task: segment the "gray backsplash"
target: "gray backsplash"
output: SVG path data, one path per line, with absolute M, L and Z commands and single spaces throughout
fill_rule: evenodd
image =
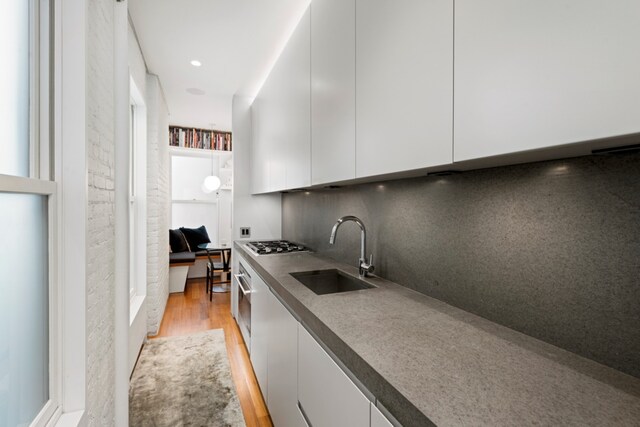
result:
M 481 170 L 443 177 L 425 177 L 283 195 L 283 238 L 304 243 L 319 253 L 356 265 L 359 252 L 359 230 L 354 223 L 344 224 L 338 232 L 336 246 L 328 245 L 331 228 L 338 217 L 349 214 L 359 216 L 368 227 L 368 251 L 373 253 L 376 272 L 380 276 L 496 322 L 633 375 L 640 378 L 640 154 L 613 156 L 594 156 Z

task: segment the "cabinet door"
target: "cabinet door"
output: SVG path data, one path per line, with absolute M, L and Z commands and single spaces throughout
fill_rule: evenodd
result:
M 254 126 L 255 142 L 252 155 L 253 161 L 253 193 L 273 192 L 309 186 L 311 181 L 310 134 L 310 90 L 310 11 L 307 9 L 273 68 L 256 98 L 258 116 L 257 127 Z
M 257 110 L 256 125 L 253 130 L 255 142 L 252 153 L 254 194 L 282 190 L 286 184 L 286 171 L 283 157 L 286 153 L 285 145 L 288 122 L 283 106 L 284 86 L 283 63 L 277 62 L 260 92 L 254 102 L 255 111 L 251 110 L 254 115 Z
M 270 292 L 267 286 L 260 278 L 257 274 L 252 274 L 251 281 L 252 290 L 251 297 L 251 350 L 250 357 L 256 377 L 264 398 L 267 399 L 268 381 L 267 373 L 269 332 L 270 312 L 269 296 Z
M 253 194 L 259 194 L 269 191 L 269 161 L 268 157 L 269 153 L 266 133 L 268 130 L 263 127 L 264 121 L 263 115 L 268 115 L 266 102 L 261 97 L 257 97 L 254 101 L 251 107 L 252 127 L 251 160 L 251 190 Z
M 452 163 L 453 99 L 453 0 L 356 0 L 356 177 L 362 177 Z
M 355 0 L 313 0 L 311 7 L 311 110 L 312 184 L 322 184 L 355 178 Z
M 298 330 L 298 401 L 310 425 L 314 427 L 332 427 L 339 426 L 362 427 L 369 427 L 370 407 L 370 402 L 330 357 L 300 324 Z
M 277 299 L 273 294 L 269 293 L 271 320 L 269 324 L 268 365 L 267 373 L 268 391 L 267 403 L 272 420 L 275 426 L 282 427 L 301 427 L 305 424 L 297 407 L 297 331 L 298 323 L 290 313 Z
M 237 321 L 238 317 L 238 296 L 239 288 L 238 290 L 237 280 L 232 275 L 231 286 L 231 293 L 230 291 L 231 304 L 230 309 L 232 317 Z M 234 272 L 238 272 L 238 269 L 234 267 L 232 270 Z
M 279 60 L 283 63 L 284 70 L 283 103 L 283 115 L 286 125 L 286 130 L 283 147 L 284 151 L 281 155 L 285 162 L 286 172 L 286 189 L 291 189 L 309 186 L 311 182 L 311 126 L 310 119 L 311 98 L 310 78 L 311 32 L 310 12 L 308 8 L 292 35 Z
M 640 58 L 639 52 L 640 28 L 640 2 L 632 0 L 558 0 L 554 1 L 524 0 L 456 0 L 455 8 L 455 161 L 459 161 L 640 132 Z
M 393 427 L 392 423 L 382 414 L 374 404 L 371 404 L 371 414 L 370 427 Z

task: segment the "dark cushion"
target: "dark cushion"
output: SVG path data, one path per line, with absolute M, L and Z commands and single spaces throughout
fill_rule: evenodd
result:
M 183 263 L 194 263 L 196 259 L 195 253 L 187 251 L 185 252 L 175 252 L 170 254 L 170 264 Z
M 187 228 L 181 227 L 180 230 L 186 238 L 189 245 L 191 251 L 198 252 L 198 245 L 211 242 L 205 227 L 203 224 L 200 228 Z
M 171 252 L 176 253 L 185 252 L 189 252 L 190 248 L 188 243 L 183 233 L 179 230 L 169 230 Z

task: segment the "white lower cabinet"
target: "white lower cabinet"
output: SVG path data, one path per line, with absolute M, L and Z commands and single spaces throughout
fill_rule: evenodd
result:
M 267 371 L 270 315 L 269 298 L 271 293 L 268 287 L 257 274 L 252 274 L 251 281 L 252 290 L 251 297 L 251 334 L 250 357 L 254 372 L 263 395 L 266 399 L 268 387 Z
M 269 293 L 269 309 L 270 319 L 268 329 L 269 334 L 267 372 L 267 404 L 274 426 L 281 427 L 304 427 L 304 421 L 297 407 L 297 349 L 298 345 L 297 334 L 298 323 L 288 310 L 281 304 L 273 294 Z
M 388 427 L 392 425 L 349 378 L 320 345 L 293 316 L 258 275 L 252 272 L 251 277 L 252 290 L 251 299 L 251 362 L 259 385 L 275 427 Z
M 299 325 L 298 330 L 298 399 L 299 405 L 309 425 L 313 427 L 368 427 L 370 423 L 370 402 L 365 396 L 303 327 Z
M 304 421 L 297 407 L 297 377 L 298 323 L 288 310 L 284 307 L 261 278 L 256 274 L 252 274 L 251 279 L 252 288 L 251 299 L 252 328 L 251 335 L 251 362 L 263 397 L 266 403 L 274 425 L 278 427 L 304 427 Z
M 370 406 L 371 410 L 370 415 L 370 427 L 393 427 L 393 425 L 380 411 L 373 403 Z

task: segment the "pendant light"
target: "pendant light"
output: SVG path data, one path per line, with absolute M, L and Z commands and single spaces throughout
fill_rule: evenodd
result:
M 220 178 L 213 173 L 213 162 L 214 154 L 212 150 L 211 155 L 211 175 L 207 176 L 204 180 L 201 188 L 204 193 L 209 194 L 213 192 L 218 190 L 221 186 L 221 182 Z
M 218 177 L 214 175 L 210 175 L 205 178 L 202 187 L 204 192 L 208 194 L 213 192 L 219 189 L 221 185 L 221 181 Z

